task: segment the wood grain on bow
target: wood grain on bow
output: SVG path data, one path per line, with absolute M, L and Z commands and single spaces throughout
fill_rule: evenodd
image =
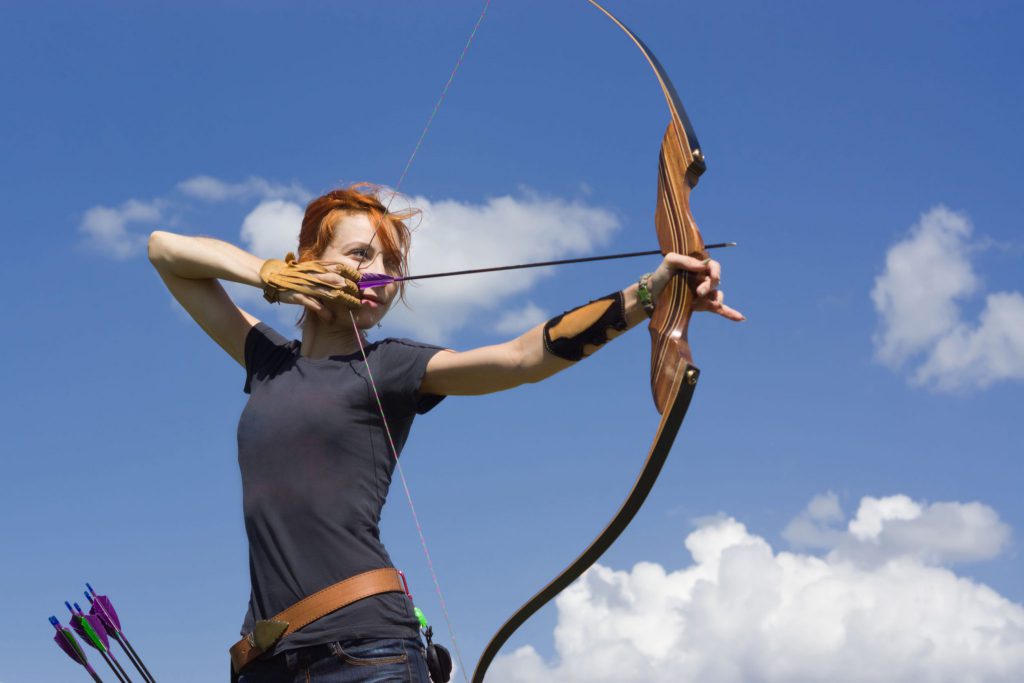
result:
M 579 577 L 598 560 L 627 527 L 646 499 L 663 466 L 686 413 L 700 372 L 693 364 L 687 333 L 695 295 L 689 278 L 676 276 L 660 294 L 649 327 L 652 340 L 651 387 L 656 407 L 662 418 L 643 467 L 625 501 L 608 525 L 577 559 L 519 609 L 498 631 L 485 648 L 473 676 L 473 683 L 481 683 L 491 662 L 508 639 L 526 620 Z M 703 240 L 690 212 L 690 192 L 706 168 L 695 133 L 672 83 L 654 54 L 630 29 L 594 0 L 587 0 L 618 26 L 639 48 L 656 74 L 669 107 L 671 118 L 662 142 L 658 173 L 658 189 L 655 225 L 662 254 L 672 252 L 706 258 Z

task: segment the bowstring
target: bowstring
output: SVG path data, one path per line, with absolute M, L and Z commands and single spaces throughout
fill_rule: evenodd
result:
M 434 584 L 439 599 L 439 603 L 451 638 L 454 652 L 464 678 L 468 680 L 448 610 L 432 560 L 421 524 L 412 499 L 411 492 L 401 466 L 390 428 L 386 418 L 381 399 L 370 367 L 360 331 L 356 323 L 355 317 L 350 308 L 349 313 L 367 372 L 372 392 L 375 398 L 382 420 L 390 449 L 394 457 L 396 468 L 405 493 Z
M 462 677 L 468 683 L 469 679 L 460 651 L 448 609 L 423 531 L 399 457 L 373 376 L 363 342 L 362 334 L 357 325 L 354 314 L 349 310 L 350 318 L 385 430 L 397 471 L 405 493 L 432 579 Z M 374 240 L 418 153 L 467 53 L 488 11 L 491 0 L 485 0 L 484 5 L 458 58 L 430 114 L 375 227 L 370 240 L 357 266 L 357 270 L 361 270 Z
M 372 245 L 374 239 L 395 198 L 400 192 L 401 187 L 418 153 L 439 110 L 470 47 L 474 40 L 478 30 L 484 19 L 490 6 L 491 0 L 485 0 L 483 8 L 475 23 L 467 40 L 427 120 L 386 205 L 383 214 L 378 220 L 368 245 Z M 360 260 L 360 266 L 366 258 L 366 254 Z

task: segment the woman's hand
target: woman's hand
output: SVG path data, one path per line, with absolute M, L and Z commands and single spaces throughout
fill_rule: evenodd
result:
M 314 314 L 326 322 L 333 322 L 334 318 L 333 312 L 325 306 L 323 302 L 317 298 L 289 290 L 284 290 L 279 295 L 279 302 L 285 303 L 301 305 Z
M 335 318 L 334 312 L 326 306 L 324 301 L 316 297 L 291 290 L 282 290 L 279 294 L 280 302 L 305 306 L 308 311 L 316 315 L 326 322 L 333 322 Z M 343 288 L 351 281 L 336 271 L 338 264 L 322 261 L 317 262 L 330 272 L 322 273 L 314 273 L 310 276 L 323 283 L 321 290 L 326 298 L 334 290 Z
M 694 302 L 694 310 L 714 312 L 730 320 L 742 321 L 746 318 L 738 311 L 724 305 L 724 293 L 717 289 L 721 279 L 721 265 L 716 261 L 709 259 L 705 261 L 692 257 L 669 252 L 650 279 L 650 288 L 656 307 L 661 293 L 671 278 L 682 271 L 695 283 L 696 298 Z

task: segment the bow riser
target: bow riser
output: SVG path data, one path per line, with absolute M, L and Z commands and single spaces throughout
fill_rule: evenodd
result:
M 668 98 L 673 116 L 663 139 L 659 161 L 657 206 L 655 214 L 655 226 L 662 253 L 672 252 L 702 258 L 706 257 L 703 240 L 690 211 L 690 192 L 704 170 L 703 158 L 699 151 L 692 149 L 685 130 L 673 105 L 673 99 Z M 692 281 L 685 277 L 673 277 L 659 296 L 659 301 L 649 326 L 652 342 L 651 387 L 657 411 L 663 414 L 667 406 L 672 403 L 676 375 L 692 367 L 692 356 L 687 337 L 688 326 L 692 311 L 694 292 Z

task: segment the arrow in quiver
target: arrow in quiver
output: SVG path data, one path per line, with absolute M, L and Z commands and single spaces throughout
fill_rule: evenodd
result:
M 55 616 L 50 616 L 49 621 L 56 631 L 53 640 L 60 648 L 66 654 L 75 662 L 85 668 L 95 683 L 102 683 L 102 680 L 89 663 L 85 651 L 79 643 L 73 632 L 66 627 L 62 626 Z
M 87 582 L 85 596 L 91 605 L 89 613 L 98 619 L 106 633 L 118 643 L 136 669 L 147 683 L 155 683 L 155 680 L 121 629 L 121 624 L 115 608 L 108 596 L 97 594 Z
M 93 615 L 88 615 L 83 612 L 77 603 L 73 606 L 68 602 L 64 602 L 71 615 L 69 621 L 75 632 L 88 644 L 97 650 L 114 673 L 118 680 L 124 683 L 131 683 L 131 680 L 109 648 L 109 640 L 100 620 Z

